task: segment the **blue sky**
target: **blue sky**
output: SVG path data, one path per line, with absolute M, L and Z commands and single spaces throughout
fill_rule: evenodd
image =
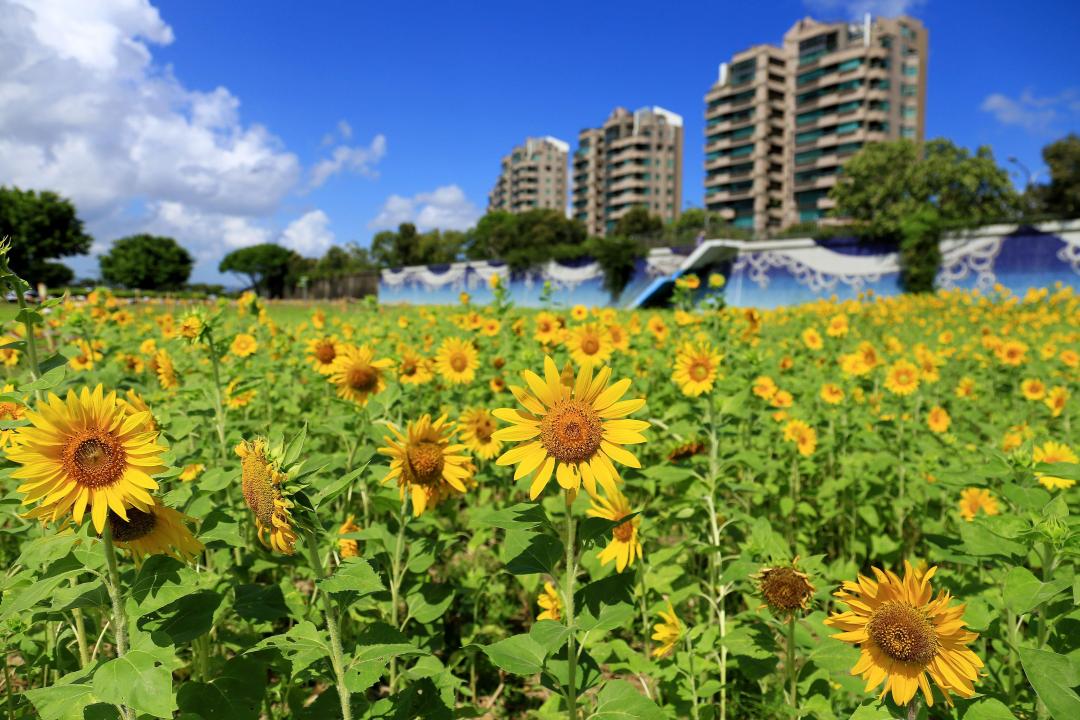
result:
M 217 258 L 234 247 L 270 239 L 316 255 L 332 242 L 368 242 L 376 229 L 407 219 L 424 226 L 467 227 L 483 209 L 502 155 L 527 136 L 551 134 L 574 144 L 579 129 L 601 123 L 615 106 L 659 105 L 683 115 L 686 129 L 684 203 L 702 204 L 704 93 L 715 79 L 718 63 L 752 43 L 779 43 L 785 30 L 800 17 L 841 18 L 906 11 L 922 20 L 930 31 L 926 134 L 947 137 L 968 147 L 989 143 L 1001 163 L 1013 155 L 1038 172 L 1042 144 L 1080 128 L 1080 62 L 1071 36 L 1080 25 L 1080 3 L 869 0 L 659 3 L 628 0 L 613 2 L 312 3 L 184 0 L 119 0 L 109 11 L 90 10 L 76 0 L 0 0 L 18 9 L 32 39 L 0 31 L 0 60 L 13 42 L 25 56 L 46 58 L 34 70 L 0 70 L 0 91 L 13 86 L 47 87 L 17 120 L 0 111 L 0 183 L 48 183 L 75 198 L 102 251 L 119 234 L 145 229 L 172 234 L 197 252 L 196 279 L 215 280 Z M 51 111 L 76 93 L 99 112 L 72 113 L 55 122 Z M 94 274 L 95 260 L 73 262 L 82 273 Z M 86 75 L 76 87 L 72 67 Z

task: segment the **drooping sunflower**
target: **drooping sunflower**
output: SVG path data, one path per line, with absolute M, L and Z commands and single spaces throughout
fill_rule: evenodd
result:
M 128 508 L 126 520 L 114 512 L 109 512 L 107 521 L 116 546 L 130 551 L 138 565 L 148 555 L 164 554 L 186 562 L 196 557 L 204 548 L 203 544 L 195 538 L 188 526 L 194 519 L 169 507 L 159 504 L 153 504 L 144 511 L 136 508 Z
M 171 390 L 177 388 L 180 384 L 176 374 L 175 368 L 171 357 L 167 350 L 163 348 L 156 351 L 153 357 L 152 366 L 157 377 L 161 388 L 167 390 Z
M 475 379 L 475 372 L 479 365 L 478 352 L 471 342 L 459 338 L 452 337 L 444 339 L 437 352 L 435 363 L 436 370 L 443 379 L 452 384 L 469 384 Z
M 762 597 L 766 604 L 775 615 L 787 617 L 799 610 L 806 610 L 816 590 L 805 573 L 798 570 L 798 557 L 795 557 L 790 565 L 764 568 L 752 577 L 756 581 Z
M 962 490 L 959 502 L 959 511 L 964 520 L 971 522 L 981 509 L 987 515 L 998 515 L 1000 511 L 997 500 L 987 489 L 970 487 Z
M 452 444 L 453 430 L 444 415 L 433 421 L 427 413 L 418 420 L 409 423 L 404 434 L 394 425 L 389 425 L 392 435 L 385 438 L 386 445 L 377 451 L 391 458 L 390 470 L 382 482 L 397 480 L 402 498 L 410 492 L 414 516 L 418 516 L 453 493 L 465 493 L 469 481 L 475 470 L 463 444 Z
M 635 558 L 641 559 L 643 551 L 638 535 L 638 528 L 640 524 L 640 517 L 637 516 L 612 528 L 612 538 L 598 556 L 602 566 L 614 560 L 617 571 L 621 573 L 626 568 L 632 566 Z M 588 516 L 602 518 L 616 522 L 620 521 L 632 514 L 633 510 L 624 495 L 616 489 L 606 497 L 595 495 L 591 496 L 591 505 L 587 512 Z
M 489 460 L 497 455 L 501 449 L 503 443 L 493 437 L 496 427 L 494 419 L 488 410 L 481 408 L 465 410 L 458 422 L 458 427 L 462 441 L 469 450 L 484 460 Z
M 234 449 L 241 458 L 242 488 L 245 501 L 255 517 L 259 540 L 274 550 L 289 555 L 293 554 L 297 535 L 294 529 L 290 510 L 292 503 L 282 492 L 282 486 L 288 476 L 280 470 L 280 464 L 268 456 L 266 439 L 258 438 L 253 441 L 243 441 Z
M 675 367 L 672 378 L 685 396 L 696 397 L 711 390 L 717 377 L 722 355 L 714 350 L 708 342 L 697 345 L 687 342 L 681 346 L 676 355 L 675 362 Z
M 149 492 L 158 488 L 151 476 L 166 469 L 161 457 L 165 450 L 157 441 L 157 433 L 145 429 L 147 413 L 128 414 L 114 392 L 105 395 L 102 386 L 91 389 L 84 387 L 79 394 L 70 389 L 64 401 L 52 393 L 32 411 L 27 410 L 25 416 L 32 424 L 16 429 L 7 457 L 23 466 L 12 473 L 12 477 L 26 481 L 17 490 L 26 495 L 21 504 L 39 503 L 30 514 L 34 517 L 48 517 L 52 522 L 70 513 L 76 524 L 80 524 L 89 508 L 96 532 L 103 532 L 109 509 L 126 520 L 128 507 L 147 512 L 155 502 Z
M 511 390 L 523 409 L 505 408 L 494 410 L 493 415 L 512 425 L 496 431 L 493 437 L 498 440 L 518 443 L 496 460 L 499 466 L 516 465 L 515 481 L 533 473 L 529 496 L 534 500 L 541 493 L 554 473 L 561 488 L 577 491 L 583 481 L 588 492 L 595 496 L 597 481 L 609 493 L 615 489 L 618 474 L 612 460 L 631 467 L 641 467 L 637 458 L 622 446 L 646 441 L 641 432 L 650 427 L 648 422 L 625 417 L 644 406 L 645 398 L 621 400 L 631 384 L 628 378 L 609 385 L 611 370 L 606 366 L 594 375 L 591 364 L 581 368 L 572 387 L 563 384 L 560 372 L 549 355 L 544 360 L 544 380 L 528 369 L 521 374 L 529 389 L 511 385 Z
M 350 538 L 339 538 L 338 543 L 339 553 L 342 558 L 359 557 L 359 546 L 357 540 Z M 354 515 L 350 514 L 338 530 L 338 535 L 345 535 L 355 533 L 360 531 L 360 527 L 356 524 Z
M 907 360 L 899 360 L 889 367 L 886 375 L 885 386 L 891 393 L 903 396 L 910 395 L 918 389 L 919 383 L 919 370 L 914 364 Z
M 965 698 L 972 697 L 982 661 L 966 646 L 977 638 L 977 634 L 966 630 L 963 619 L 964 605 L 950 606 L 952 598 L 948 591 L 942 591 L 934 599 L 930 581 L 938 568 L 932 567 L 924 572 L 915 569 L 906 560 L 903 580 L 892 572 L 872 567 L 875 579 L 859 575 L 857 581 L 845 581 L 841 589 L 834 594 L 849 610 L 832 614 L 824 623 L 840 630 L 833 638 L 861 646 L 861 656 L 850 673 L 865 678 L 868 691 L 885 682 L 880 698 L 890 693 L 896 705 L 906 705 L 921 688 L 928 707 L 933 705 L 933 695 L 927 675 L 939 688 L 950 705 L 950 692 Z
M 336 336 L 319 336 L 307 341 L 307 362 L 319 373 L 325 375 L 331 374 L 334 361 L 338 353 L 338 340 Z
M 595 323 L 588 323 L 566 330 L 565 343 L 575 363 L 579 365 L 591 364 L 595 365 L 605 363 L 611 356 L 613 347 L 604 328 Z
M 367 345 L 359 346 L 345 345 L 338 348 L 339 352 L 334 361 L 328 377 L 329 381 L 337 386 L 337 395 L 365 407 L 371 395 L 381 393 L 386 387 L 384 371 L 392 366 L 392 361 L 388 359 L 375 359 L 375 352 Z
M 562 603 L 561 597 L 551 582 L 545 582 L 543 591 L 539 595 L 536 602 L 543 612 L 539 613 L 536 617 L 537 621 L 544 620 L 558 621 L 561 619 Z
M 1049 464 L 1060 463 L 1080 463 L 1080 459 L 1074 451 L 1066 444 L 1053 441 L 1047 441 L 1043 445 L 1035 447 L 1033 451 L 1033 460 L 1037 463 L 1045 463 Z M 1036 472 L 1036 476 L 1040 484 L 1049 489 L 1066 489 L 1074 485 L 1076 481 L 1072 479 L 1052 476 L 1042 472 Z
M 670 653 L 682 638 L 682 625 L 677 616 L 671 603 L 669 602 L 667 611 L 660 610 L 661 622 L 654 625 L 654 634 L 650 637 L 658 642 L 659 646 L 652 651 L 652 656 L 656 658 L 664 657 Z

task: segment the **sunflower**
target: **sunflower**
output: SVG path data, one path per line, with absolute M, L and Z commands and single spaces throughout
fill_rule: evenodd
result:
M 534 321 L 536 329 L 534 339 L 542 344 L 547 345 L 551 344 L 557 341 L 560 335 L 562 325 L 558 317 L 550 312 L 542 311 L 537 314 Z
M 477 349 L 468 341 L 452 337 L 444 340 L 438 349 L 435 361 L 436 370 L 443 379 L 452 384 L 469 384 L 475 379 L 475 372 L 479 365 Z
M 986 489 L 970 487 L 963 490 L 959 501 L 959 511 L 964 520 L 971 521 L 981 509 L 986 515 L 998 515 L 1000 511 L 996 498 Z
M 765 400 L 771 400 L 778 390 L 777 386 L 770 376 L 759 376 L 753 381 L 752 388 L 752 392 L 757 396 Z
M 321 336 L 309 340 L 307 344 L 307 362 L 319 373 L 325 375 L 331 374 L 334 361 L 338 354 L 338 339 L 333 336 Z
M 172 359 L 166 349 L 162 348 L 153 355 L 152 366 L 157 377 L 161 388 L 165 390 L 171 390 L 177 388 L 180 384 L 176 374 L 175 368 Z
M 9 422 L 21 420 L 25 414 L 25 409 L 23 405 L 17 402 L 8 401 L 0 402 L 0 421 L 5 421 Z M 11 444 L 11 440 L 15 433 L 14 429 L 0 429 L 0 450 L 4 450 Z M 6 394 L 14 392 L 14 386 L 9 384 L 4 386 L 3 391 Z
M 612 528 L 612 539 L 598 555 L 601 565 L 605 565 L 614 560 L 616 564 L 616 570 L 621 573 L 626 567 L 632 567 L 635 558 L 641 559 L 643 550 L 638 537 L 638 528 L 640 524 L 640 517 L 637 516 Z M 624 495 L 616 489 L 608 494 L 608 499 L 598 495 L 591 496 L 591 506 L 587 512 L 588 516 L 606 519 L 614 522 L 618 522 L 631 515 L 633 511 Z
M 629 336 L 626 330 L 620 325 L 616 323 L 606 324 L 608 338 L 614 350 L 625 351 L 629 349 Z
M 157 432 L 160 428 L 159 424 L 144 399 L 133 389 L 129 389 L 123 397 L 118 397 L 117 402 L 125 411 L 129 416 L 139 414 L 143 417 L 141 429 L 147 432 Z
M 429 360 L 404 347 L 401 352 L 401 358 L 397 367 L 397 374 L 399 382 L 406 385 L 420 385 L 431 381 L 434 376 L 431 370 L 431 364 Z
M 1028 347 L 1025 343 L 1015 340 L 1011 340 L 1002 343 L 995 352 L 996 357 L 1003 364 L 1011 366 L 1019 366 L 1026 362 L 1026 355 Z
M 1050 390 L 1044 400 L 1044 404 L 1049 408 L 1053 417 L 1059 417 L 1064 410 L 1066 406 L 1069 396 L 1068 390 L 1062 386 L 1056 386 Z
M 231 409 L 237 409 L 245 407 L 251 403 L 258 394 L 256 389 L 249 389 L 237 392 L 237 387 L 241 382 L 241 378 L 236 378 L 229 382 L 224 391 L 224 397 L 225 405 Z
M 502 326 L 501 322 L 496 318 L 485 318 L 478 332 L 487 337 L 493 337 L 499 334 Z
M 161 456 L 166 449 L 157 444 L 157 434 L 145 428 L 148 413 L 128 414 L 114 392 L 105 395 L 99 384 L 94 390 L 84 387 L 80 394 L 70 389 L 64 401 L 52 393 L 32 411 L 27 410 L 25 415 L 31 424 L 16 429 L 7 457 L 23 466 L 12 473 L 12 477 L 27 481 L 17 490 L 26 495 L 21 504 L 39 503 L 31 515 L 56 520 L 70 512 L 75 524 L 81 524 L 89 507 L 96 532 L 102 533 L 110 509 L 123 519 L 128 519 L 127 508 L 133 508 L 146 512 L 155 503 L 149 492 L 158 488 L 151 476 L 166 469 Z
M 188 314 L 181 323 L 180 330 L 180 335 L 189 340 L 194 340 L 198 338 L 204 327 L 204 323 L 201 317 L 197 314 Z
M 783 390 L 778 390 L 770 397 L 770 403 L 773 407 L 782 408 L 788 408 L 792 407 L 794 400 L 792 395 L 789 391 Z
M 1020 386 L 1023 397 L 1030 401 L 1036 401 L 1044 399 L 1047 391 L 1045 385 L 1041 380 L 1033 378 L 1029 378 L 1022 381 Z
M 968 376 L 965 376 L 960 379 L 955 390 L 955 394 L 957 398 L 966 399 L 972 399 L 975 397 L 976 385 L 974 379 Z
M 333 363 L 328 380 L 338 387 L 337 393 L 339 397 L 355 402 L 362 406 L 366 405 L 371 395 L 381 393 L 387 387 L 383 372 L 393 364 L 389 359 L 375 359 L 373 350 L 367 345 L 360 346 L 344 345 L 339 348 L 339 352 Z
M 404 434 L 394 425 L 389 426 L 393 436 L 386 436 L 386 445 L 377 451 L 391 458 L 390 469 L 383 482 L 397 479 L 402 499 L 408 490 L 411 495 L 414 516 L 419 516 L 427 509 L 435 506 L 452 493 L 465 493 L 474 470 L 469 456 L 462 452 L 467 448 L 462 444 L 451 444 L 453 433 L 445 415 L 433 421 L 427 413 L 418 420 L 409 424 Z
M 94 368 L 95 362 L 101 360 L 103 356 L 102 353 L 98 352 L 84 341 L 80 340 L 76 343 L 78 350 L 77 354 L 68 361 L 71 367 L 78 371 L 87 371 Z
M 791 420 L 784 426 L 784 437 L 786 441 L 793 442 L 796 446 L 799 453 L 804 456 L 811 456 L 816 449 L 817 439 L 816 431 L 806 423 L 800 420 Z
M 820 396 L 821 400 L 828 404 L 833 405 L 839 404 L 844 401 L 845 394 L 842 388 L 838 385 L 834 383 L 825 383 L 820 390 Z
M 253 335 L 246 333 L 240 333 L 235 336 L 230 346 L 230 352 L 234 355 L 240 358 L 245 358 L 254 354 L 258 349 L 258 343 Z
M 919 372 L 917 367 L 908 360 L 899 360 L 890 366 L 886 374 L 885 387 L 893 394 L 904 396 L 912 394 L 919 386 Z
M 485 460 L 489 460 L 497 455 L 501 449 L 502 443 L 492 437 L 496 429 L 496 425 L 493 416 L 485 409 L 479 408 L 466 410 L 459 419 L 458 426 L 462 441 L 468 450 Z
M 804 344 L 808 349 L 815 351 L 822 349 L 824 345 L 823 338 L 816 328 L 808 327 L 803 331 L 801 336 Z
M 660 316 L 655 314 L 650 316 L 646 324 L 647 328 L 653 335 L 656 340 L 662 342 L 666 340 L 670 333 L 670 331 Z
M 537 599 L 538 606 L 544 611 L 536 616 L 536 621 L 545 620 L 559 621 L 561 619 L 562 601 L 560 596 L 551 582 L 545 582 L 543 591 L 539 595 Z
M 341 558 L 359 557 L 359 546 L 357 540 L 350 538 L 340 538 L 338 541 L 339 554 Z M 360 527 L 354 522 L 355 518 L 351 513 L 339 528 L 338 535 L 345 535 L 355 533 L 360 531 Z
M 798 556 L 789 565 L 765 568 L 752 577 L 757 583 L 758 588 L 766 604 L 775 615 L 787 617 L 799 610 L 806 610 L 816 590 L 809 580 L 808 576 L 797 568 Z
M 516 465 L 515 481 L 533 472 L 530 488 L 530 499 L 538 497 L 554 473 L 560 486 L 568 490 L 577 490 L 583 480 L 588 493 L 595 495 L 597 480 L 610 494 L 614 489 L 618 474 L 612 460 L 631 467 L 641 467 L 638 459 L 621 445 L 645 442 L 642 433 L 650 424 L 625 417 L 645 405 L 645 399 L 620 400 L 631 385 L 628 378 L 609 385 L 611 370 L 605 366 L 594 377 L 592 365 L 582 366 L 572 388 L 563 384 L 560 373 L 550 356 L 545 356 L 543 379 L 528 369 L 521 374 L 530 391 L 512 385 L 511 390 L 524 410 L 505 408 L 495 410 L 492 414 L 512 425 L 496 431 L 493 437 L 498 440 L 518 443 L 497 459 L 498 466 Z
M 1042 445 L 1035 447 L 1033 451 L 1033 460 L 1037 463 L 1069 463 L 1073 464 L 1080 463 L 1080 459 L 1072 449 L 1063 443 L 1048 441 Z M 1041 472 L 1036 472 L 1036 476 L 1039 482 L 1048 489 L 1067 489 L 1075 484 L 1075 480 L 1071 479 L 1051 476 Z
M 662 622 L 655 624 L 652 639 L 657 641 L 661 644 L 652 651 L 652 657 L 659 658 L 668 655 L 682 638 L 682 626 L 670 602 L 667 611 L 660 611 Z
M 951 419 L 947 411 L 943 408 L 939 406 L 934 406 L 930 411 L 927 417 L 927 425 L 933 432 L 939 434 L 947 432 L 951 424 Z
M 588 316 L 588 309 L 583 305 L 580 304 L 572 306 L 570 316 L 576 321 L 584 321 Z
M 590 323 L 566 330 L 565 343 L 575 363 L 581 366 L 588 364 L 601 364 L 607 361 L 611 356 L 613 348 L 606 332 L 601 326 L 595 323 Z
M 193 463 L 185 466 L 179 476 L 180 481 L 189 482 L 195 480 L 205 471 L 205 465 L 198 463 Z
M 253 441 L 242 441 L 234 450 L 241 459 L 242 490 L 245 501 L 255 517 L 259 540 L 276 551 L 289 555 L 293 554 L 297 534 L 293 528 L 290 510 L 293 503 L 282 494 L 282 485 L 287 478 L 286 474 L 281 472 L 279 463 L 269 457 L 266 439 L 259 438 Z
M 831 337 L 843 337 L 847 335 L 849 329 L 849 325 L 847 316 L 843 314 L 839 314 L 832 317 L 829 321 L 826 327 L 826 333 Z
M 683 344 L 675 356 L 675 369 L 672 376 L 673 381 L 679 386 L 684 395 L 696 397 L 711 390 L 718 374 L 719 365 L 722 359 L 722 355 L 714 350 L 708 342 L 696 346 L 688 342 Z
M 107 521 L 116 546 L 130 551 L 138 565 L 148 555 L 168 555 L 185 562 L 197 557 L 205 547 L 195 538 L 188 526 L 194 519 L 171 508 L 155 503 L 144 510 L 129 507 L 126 520 L 110 510 Z
M 906 705 L 920 688 L 928 706 L 933 705 L 933 696 L 927 676 L 940 688 L 947 702 L 951 703 L 950 692 L 965 698 L 974 696 L 974 684 L 984 663 L 966 646 L 977 638 L 977 634 L 966 630 L 963 619 L 964 605 L 950 607 L 951 595 L 943 590 L 934 600 L 930 581 L 938 568 L 918 571 L 905 561 L 905 573 L 902 581 L 894 572 L 872 568 L 876 580 L 860 575 L 857 582 L 846 581 L 834 595 L 850 609 L 830 615 L 825 624 L 843 631 L 831 637 L 842 641 L 860 645 L 862 654 L 850 673 L 865 678 L 868 691 L 885 682 L 880 698 L 890 693 L 896 705 Z

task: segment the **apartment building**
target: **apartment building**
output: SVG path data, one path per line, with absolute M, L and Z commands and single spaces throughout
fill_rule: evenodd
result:
M 824 23 L 809 18 L 798 21 L 785 35 L 782 47 L 762 45 L 743 51 L 721 66 L 717 84 L 706 94 L 705 207 L 722 213 L 735 224 L 764 234 L 798 222 L 820 220 L 833 205 L 827 194 L 838 179 L 844 162 L 868 143 L 901 138 L 924 139 L 927 50 L 927 31 L 919 21 L 909 17 L 872 19 L 868 14 L 862 23 Z
M 665 221 L 673 220 L 680 214 L 682 195 L 683 118 L 673 112 L 654 106 L 631 112 L 621 107 L 615 109 L 601 127 L 582 129 L 572 163 L 573 186 L 571 216 L 584 222 L 590 235 L 604 235 L 613 230 L 619 218 L 635 206 L 642 206 Z
M 505 211 L 517 213 L 539 208 L 551 208 L 565 213 L 567 198 L 567 175 L 569 144 L 553 137 L 547 136 L 538 138 L 528 138 L 523 145 L 517 146 L 501 162 L 501 172 L 493 189 L 489 194 L 488 211 Z

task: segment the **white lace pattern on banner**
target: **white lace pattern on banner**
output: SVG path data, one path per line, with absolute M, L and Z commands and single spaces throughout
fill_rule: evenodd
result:
M 1071 266 L 1074 273 L 1080 276 L 1080 235 L 1074 237 L 1070 234 L 1062 233 L 1060 237 L 1066 245 L 1058 251 L 1057 256 L 1061 261 Z
M 742 273 L 762 289 L 767 288 L 769 283 L 769 269 L 774 268 L 784 269 L 800 284 L 817 293 L 832 292 L 840 282 L 851 287 L 855 292 L 862 290 L 865 285 L 880 280 L 882 276 L 881 272 L 865 273 L 832 273 L 813 268 L 786 253 L 766 251 L 768 252 L 741 253 L 737 256 L 732 269 L 733 276 Z
M 952 289 L 961 281 L 972 275 L 976 277 L 975 287 L 982 291 L 990 291 L 997 280 L 994 270 L 995 261 L 1001 250 L 1003 238 L 997 237 L 971 242 L 960 240 L 946 240 L 941 242 L 942 258 L 941 268 L 937 276 L 937 287 L 944 289 Z

